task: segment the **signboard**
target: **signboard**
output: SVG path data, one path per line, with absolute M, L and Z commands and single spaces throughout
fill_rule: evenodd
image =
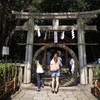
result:
M 2 53 L 2 55 L 9 55 L 9 47 L 3 46 Z

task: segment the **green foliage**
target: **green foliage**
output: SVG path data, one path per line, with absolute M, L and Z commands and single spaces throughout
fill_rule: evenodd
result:
M 93 73 L 94 79 L 100 79 L 100 65 L 98 65 L 94 68 Z
M 95 1 L 91 0 L 42 0 L 41 4 L 40 5 L 41 9 L 39 9 L 43 12 L 63 12 L 78 11 L 82 11 L 95 10 L 100 8 L 99 5 L 100 5 L 100 1 L 98 0 Z
M 40 1 L 42 0 L 32 0 L 31 4 L 25 9 L 28 10 L 30 12 L 41 12 L 39 11 L 40 9 Z
M 4 64 L 0 64 L 0 81 L 1 81 L 0 85 L 9 80 L 10 80 L 14 78 L 16 74 L 16 70 L 17 72 L 15 65 L 10 63 L 6 63 Z
M 6 68 L 11 68 L 15 67 L 15 65 L 11 63 L 3 63 L 5 64 L 0 64 L 0 73 L 1 75 L 1 71 Z

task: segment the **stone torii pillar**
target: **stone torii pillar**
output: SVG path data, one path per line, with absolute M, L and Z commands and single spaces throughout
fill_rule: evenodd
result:
M 26 51 L 25 58 L 25 62 L 24 75 L 24 83 L 28 84 L 31 83 L 31 70 L 32 66 L 31 68 L 32 64 L 32 60 L 33 50 L 33 45 L 30 44 L 33 44 L 34 38 L 34 28 L 33 30 L 34 23 L 32 18 L 30 18 L 28 22 L 27 29 L 28 27 L 27 40 L 27 44 L 29 45 L 26 45 Z
M 87 84 L 87 68 L 85 66 L 87 62 L 86 61 L 86 53 L 85 42 L 84 29 L 84 21 L 80 15 L 77 20 L 77 26 L 78 40 L 78 50 L 79 62 L 80 76 L 80 84 Z
M 53 22 L 53 29 L 56 30 L 58 29 L 59 24 L 59 20 L 57 19 L 53 19 L 52 24 Z M 58 41 L 58 36 L 57 31 L 54 31 L 54 43 L 57 43 Z

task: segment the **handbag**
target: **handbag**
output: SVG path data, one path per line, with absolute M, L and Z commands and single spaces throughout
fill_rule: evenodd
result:
M 52 63 L 54 64 L 50 64 L 50 71 L 55 71 L 59 70 L 59 64 L 57 63 Z

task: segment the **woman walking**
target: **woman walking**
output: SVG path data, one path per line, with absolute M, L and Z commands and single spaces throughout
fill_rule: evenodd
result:
M 40 91 L 41 87 L 44 87 L 44 82 L 43 84 L 42 76 L 44 72 L 42 65 L 42 57 L 40 56 L 39 55 L 36 61 L 35 60 L 36 68 L 36 72 L 37 84 L 38 88 L 37 89 L 38 93 Z

